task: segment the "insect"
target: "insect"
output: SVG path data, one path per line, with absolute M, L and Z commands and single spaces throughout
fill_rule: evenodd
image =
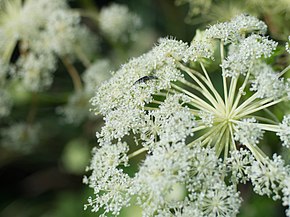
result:
M 145 83 L 150 80 L 157 79 L 158 79 L 158 77 L 150 75 L 149 76 L 145 76 L 140 78 L 136 81 L 135 81 L 133 85 L 140 84 L 141 83 Z

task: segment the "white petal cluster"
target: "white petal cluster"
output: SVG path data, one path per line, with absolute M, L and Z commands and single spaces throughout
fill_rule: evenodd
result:
M 78 31 L 80 20 L 80 18 L 78 14 L 76 14 L 62 10 L 57 10 L 52 13 L 48 18 L 46 30 L 45 34 L 47 38 L 50 42 L 50 46 L 51 48 L 57 55 L 62 56 L 71 53 L 73 53 L 74 44 L 76 40 L 75 36 Z
M 87 53 L 89 57 L 95 50 L 96 41 L 89 30 L 80 23 L 80 15 L 75 11 L 70 11 L 65 0 L 54 0 L 50 1 L 42 0 L 36 1 L 32 0 L 28 0 L 24 2 L 20 0 L 1 0 L 0 17 L 0 53 L 4 63 L 8 63 L 16 46 L 20 53 L 20 57 L 16 61 L 15 73 L 20 77 L 26 88 L 32 91 L 41 91 L 49 87 L 53 81 L 52 77 L 52 73 L 55 69 L 56 65 L 55 56 L 64 57 L 62 56 L 79 57 L 82 61 L 83 53 Z
M 279 199 L 281 198 L 280 193 L 284 186 L 283 183 L 285 179 L 286 176 L 287 178 L 287 170 L 285 167 L 284 161 L 282 160 L 281 156 L 274 154 L 273 156 L 273 160 L 269 160 L 264 163 L 263 163 L 256 161 L 253 162 L 251 167 L 249 168 L 248 175 L 254 187 L 254 190 L 257 194 L 262 195 L 266 195 L 273 198 L 274 200 Z
M 283 79 L 279 77 L 278 73 L 277 73 L 268 65 L 264 63 L 259 64 L 258 62 L 253 68 L 254 79 L 251 82 L 251 86 L 250 90 L 252 91 L 256 91 L 257 93 L 257 97 L 262 98 L 279 98 L 286 94 L 286 86 Z
M 285 212 L 286 212 L 286 216 L 289 217 L 290 215 L 290 177 L 289 172 L 288 170 L 288 175 L 286 177 L 283 181 L 283 184 L 284 186 L 282 190 L 283 196 L 282 195 L 283 206 L 286 206 L 287 208 Z
M 287 42 L 285 47 L 287 52 L 290 53 L 290 44 L 289 46 L 290 40 L 290 36 L 288 36 L 288 42 Z
M 241 74 L 244 75 L 250 70 L 252 65 L 255 63 L 254 61 L 263 57 L 269 57 L 276 48 L 277 43 L 263 36 L 257 35 L 252 35 L 242 40 L 240 44 L 236 45 L 221 66 L 224 69 L 223 74 L 228 77 L 235 77 Z
M 100 59 L 102 60 L 98 60 L 95 62 L 87 69 L 86 70 L 82 76 L 85 86 L 85 90 L 89 93 L 94 93 L 99 85 L 110 77 L 111 66 L 109 60 L 105 59 Z
M 203 58 L 213 58 L 214 50 L 214 45 L 212 40 L 208 39 L 203 39 L 201 40 L 193 40 L 190 45 L 188 49 L 187 49 L 183 59 L 186 62 L 190 61 L 194 61 L 194 62 L 202 59 Z
M 256 145 L 259 143 L 259 139 L 261 139 L 263 135 L 264 131 L 260 128 L 257 126 L 256 122 L 257 122 L 255 118 L 250 118 L 248 119 L 244 119 L 236 125 L 235 124 L 235 128 L 234 139 L 245 145 L 249 145 L 248 144 L 252 145 Z
M 267 29 L 267 27 L 265 23 L 261 21 L 254 17 L 243 14 L 241 15 L 236 17 L 231 20 L 232 21 L 216 24 L 210 27 L 206 32 L 207 37 L 212 38 L 223 40 L 225 44 L 231 43 L 234 43 L 243 39 L 244 39 L 245 35 L 249 33 L 255 32 L 259 34 L 265 34 Z
M 191 45 L 171 38 L 163 38 L 152 50 L 137 58 L 132 59 L 113 74 L 111 78 L 100 85 L 91 101 L 96 110 L 104 116 L 104 126 L 96 135 L 101 148 L 96 150 L 90 169 L 94 173 L 86 181 L 96 192 L 95 199 L 90 199 L 89 204 L 93 206 L 93 211 L 104 210 L 102 217 L 110 214 L 118 215 L 122 207 L 135 204 L 142 207 L 142 217 L 171 217 L 175 216 L 184 217 L 192 216 L 209 217 L 223 216 L 228 217 L 235 217 L 241 204 L 241 199 L 236 186 L 241 183 L 252 182 L 255 190 L 258 194 L 271 196 L 277 200 L 284 190 L 283 202 L 289 200 L 288 188 L 284 181 L 288 172 L 281 158 L 275 154 L 272 161 L 265 157 L 267 155 L 257 146 L 265 131 L 276 132 L 288 145 L 289 120 L 288 115 L 279 126 L 272 121 L 273 117 L 261 116 L 259 111 L 279 103 L 288 87 L 286 82 L 278 77 L 273 70 L 261 62 L 271 54 L 278 44 L 261 35 L 267 30 L 265 24 L 250 16 L 242 15 L 229 22 L 213 26 L 200 38 L 195 38 Z M 206 66 L 202 64 L 198 68 L 191 60 L 201 64 L 205 57 L 214 60 L 212 52 L 216 50 L 212 43 L 220 43 L 221 75 L 223 82 L 223 94 L 221 94 Z M 139 169 L 129 176 L 124 168 L 132 158 L 141 161 Z M 257 93 L 247 94 L 249 89 Z M 128 147 L 124 142 L 132 143 Z M 222 42 L 212 39 L 219 38 Z M 176 196 L 176 189 L 180 189 Z
M 111 4 L 110 6 L 102 8 L 99 15 L 99 23 L 101 31 L 107 36 L 114 42 L 120 41 L 125 42 L 127 42 L 130 38 L 134 37 L 134 35 L 141 25 L 141 21 L 140 17 L 135 14 L 130 12 L 127 6 L 116 4 Z
M 110 213 L 114 215 L 118 215 L 122 207 L 129 205 L 130 199 L 130 195 L 127 193 L 129 188 L 131 185 L 131 179 L 128 175 L 124 173 L 122 169 L 117 168 L 120 164 L 127 165 L 128 161 L 127 156 L 128 147 L 126 143 L 117 143 L 117 144 L 105 146 L 94 150 L 93 157 L 91 161 L 91 165 L 86 170 L 92 170 L 92 173 L 90 177 L 85 177 L 83 181 L 87 184 L 94 189 L 95 198 L 88 198 L 88 204 L 85 205 L 85 209 L 91 206 L 93 212 L 97 212 L 100 209 L 104 209 L 104 213 L 99 216 L 108 216 L 105 214 Z
M 249 176 L 248 178 L 247 173 L 249 169 L 255 160 L 253 155 L 248 150 L 244 149 L 239 149 L 241 150 L 236 150 L 232 151 L 230 156 L 231 157 L 227 158 L 227 166 L 229 170 L 232 174 L 231 175 L 231 181 L 234 183 L 243 183 L 245 184 L 248 180 L 249 182 Z
M 182 77 L 181 72 L 175 66 L 175 58 L 181 59 L 183 58 L 183 54 L 188 47 L 186 43 L 172 39 L 161 39 L 158 45 L 149 52 L 137 58 L 133 58 L 126 64 L 121 67 L 121 69 L 114 73 L 114 76 L 109 80 L 103 83 L 101 87 L 98 88 L 96 95 L 92 100 L 92 104 L 99 107 L 97 108 L 103 115 L 114 109 L 120 107 L 134 107 L 139 106 L 143 107 L 145 103 L 149 103 L 152 99 L 151 94 L 158 92 L 171 86 L 171 81 L 174 81 Z M 156 78 L 145 82 L 135 83 L 140 79 L 149 75 L 157 77 Z
M 203 124 L 208 127 L 212 127 L 213 126 L 214 114 L 210 112 L 206 111 L 203 111 L 201 110 L 198 115 L 200 116 L 198 117 L 200 117 Z
M 282 140 L 282 145 L 288 148 L 290 147 L 290 115 L 285 115 L 281 124 L 279 124 L 279 132 L 278 130 L 277 134 L 280 138 L 281 142 Z
M 144 162 L 141 166 L 139 171 L 134 179 L 133 184 L 132 194 L 138 194 L 138 203 L 143 209 L 143 216 L 146 217 L 152 216 L 156 211 L 167 205 L 167 197 L 173 189 L 174 185 L 180 183 L 184 183 L 189 173 L 191 161 L 191 150 L 183 143 L 179 143 L 171 145 L 167 144 L 161 145 L 155 149 L 151 156 L 148 156 Z
M 66 5 L 65 1 L 57 0 L 53 0 L 48 2 L 45 0 L 40 0 L 36 1 L 30 0 L 26 1 L 23 5 L 21 0 L 5 0 L 1 2 L 1 14 L 0 18 L 1 22 L 1 29 L 4 34 L 0 36 L 6 37 L 6 40 L 16 40 L 22 38 L 26 40 L 31 37 L 35 37 L 39 32 L 39 29 L 45 24 L 46 18 L 50 16 L 52 11 L 59 9 L 65 9 Z
M 55 56 L 43 54 L 36 55 L 32 53 L 31 53 L 26 56 L 20 58 L 17 64 L 19 66 L 19 70 L 16 76 L 19 76 L 22 81 L 23 85 L 27 90 L 34 91 L 40 91 L 49 87 L 50 87 L 51 84 L 53 80 L 52 73 L 54 72 L 55 68 L 55 63 L 56 61 L 54 57 Z
M 2 138 L 1 143 L 5 148 L 16 151 L 20 151 L 26 153 L 28 153 L 38 144 L 39 140 L 40 126 L 37 124 L 32 124 L 34 125 L 23 123 L 16 123 L 6 128 L 1 131 L 1 136 Z
M 167 97 L 165 101 L 159 107 L 159 109 L 151 112 L 149 112 L 148 119 L 144 122 L 145 126 L 141 126 L 140 132 L 141 130 L 141 139 L 145 140 L 145 144 L 148 143 L 152 143 L 153 138 L 155 142 L 158 136 L 161 141 L 172 142 L 174 143 L 180 141 L 184 141 L 188 136 L 192 135 L 192 128 L 196 126 L 195 116 L 190 112 L 188 108 L 183 106 L 180 102 L 185 96 L 181 94 L 176 94 Z M 154 137 L 146 139 L 146 134 Z

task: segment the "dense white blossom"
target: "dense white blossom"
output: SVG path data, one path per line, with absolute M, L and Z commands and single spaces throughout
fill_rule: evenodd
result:
M 290 115 L 285 115 L 281 124 L 279 124 L 279 132 L 278 130 L 277 134 L 280 138 L 282 142 L 282 145 L 288 148 L 290 147 Z
M 234 18 L 230 21 L 229 22 L 219 23 L 210 27 L 206 32 L 207 37 L 219 39 L 223 41 L 227 44 L 227 43 L 231 43 L 239 41 L 243 39 L 247 33 L 250 33 L 255 32 L 259 34 L 265 34 L 267 29 L 267 27 L 264 22 L 261 21 L 254 17 L 246 15 L 247 14 L 243 14 Z
M 290 44 L 289 46 L 290 40 L 290 36 L 288 36 L 288 42 L 286 43 L 286 47 L 285 47 L 287 52 L 290 53 Z
M 247 183 L 245 182 L 249 180 L 249 176 L 248 178 L 247 173 L 250 167 L 253 163 L 254 161 L 254 157 L 249 151 L 244 149 L 239 149 L 241 150 L 235 150 L 230 153 L 230 157 L 228 158 L 227 159 L 227 166 L 229 170 L 232 174 L 231 175 L 231 181 L 234 183 Z
M 143 217 L 157 216 L 162 217 L 186 217 L 190 216 L 213 217 L 219 216 L 234 217 L 238 214 L 242 199 L 237 188 L 238 184 L 251 181 L 257 194 L 272 196 L 274 200 L 282 198 L 284 206 L 288 206 L 289 195 L 287 186 L 284 182 L 290 174 L 281 157 L 275 155 L 271 161 L 259 147 L 264 143 L 263 133 L 274 132 L 279 136 L 284 146 L 289 145 L 289 119 L 286 115 L 281 124 L 277 124 L 273 115 L 262 111 L 283 101 L 290 101 L 286 96 L 289 80 L 280 78 L 283 73 L 276 72 L 263 62 L 271 55 L 278 44 L 262 35 L 266 32 L 266 25 L 254 17 L 241 15 L 228 22 L 212 26 L 202 34 L 194 38 L 190 45 L 184 42 L 170 38 L 162 38 L 153 49 L 139 57 L 131 59 L 98 87 L 91 102 L 96 112 L 103 115 L 104 125 L 96 134 L 101 148 L 94 150 L 94 157 L 89 168 L 93 173 L 84 180 L 95 190 L 94 199 L 89 199 L 89 204 L 93 206 L 93 211 L 99 211 L 102 207 L 101 217 L 110 213 L 117 216 L 121 209 L 132 204 L 141 207 Z M 135 158 L 140 161 L 139 168 L 129 175 L 124 168 L 130 159 Z M 216 61 L 221 68 L 212 72 L 210 67 L 204 64 L 205 60 Z M 223 84 L 223 88 L 218 87 L 214 80 L 219 75 Z M 175 189 L 180 189 L 180 195 L 174 195 Z M 212 55 L 220 50 L 220 57 Z M 219 43 L 220 49 L 216 48 Z
M 141 25 L 141 21 L 140 17 L 133 13 L 128 10 L 127 6 L 116 4 L 111 4 L 110 6 L 102 8 L 99 15 L 99 23 L 101 31 L 110 39 L 115 42 L 120 41 L 125 42 L 129 41 L 130 38 L 134 37 L 134 35 Z
M 266 163 L 262 163 L 257 161 L 254 161 L 248 171 L 248 175 L 254 187 L 254 190 L 257 194 L 262 195 L 266 195 L 273 198 L 274 200 L 279 199 L 281 198 L 280 193 L 284 186 L 284 181 L 287 176 L 287 170 L 285 167 L 283 159 L 278 155 L 274 154 L 273 156 L 273 160 L 271 160 L 267 159 Z
M 282 77 L 281 79 L 278 74 L 268 65 L 264 63 L 265 64 L 260 63 L 262 64 L 257 63 L 253 68 L 254 80 L 253 78 L 250 90 L 252 91 L 256 91 L 258 95 L 256 95 L 260 98 L 271 98 L 271 97 L 275 98 L 279 98 L 284 95 L 286 95 L 286 86 L 284 81 Z
M 245 145 L 252 144 L 250 145 L 255 145 L 259 143 L 259 139 L 261 139 L 264 133 L 262 129 L 261 129 L 255 124 L 256 122 L 255 118 L 252 118 L 248 119 L 244 119 L 235 126 L 235 132 L 234 136 L 235 140 L 240 142 Z
M 252 65 L 255 64 L 256 60 L 262 57 L 269 57 L 276 48 L 277 43 L 262 36 L 258 35 L 252 35 L 242 40 L 240 44 L 234 47 L 234 48 L 229 55 L 226 60 L 222 63 L 221 67 L 222 67 L 224 71 L 223 73 L 225 76 L 234 77 L 238 76 L 240 74 L 244 75 L 250 70 Z
M 126 154 L 128 150 L 128 147 L 126 143 L 119 143 L 112 145 L 104 146 L 99 149 L 95 149 L 93 152 L 93 157 L 91 161 L 91 165 L 86 170 L 92 170 L 92 174 L 89 178 L 87 177 L 84 178 L 84 182 L 94 189 L 94 193 L 96 194 L 96 198 L 89 198 L 88 203 L 84 207 L 92 206 L 92 211 L 97 212 L 99 209 L 104 208 L 104 212 L 101 216 L 106 216 L 106 213 L 111 213 L 114 215 L 118 215 L 122 207 L 129 205 L 130 197 L 128 193 L 126 193 L 131 185 L 131 178 L 127 174 L 123 173 L 122 169 L 116 168 L 121 164 L 127 165 L 128 161 Z M 98 195 L 99 192 L 102 195 Z
M 19 66 L 18 75 L 20 78 L 22 82 L 24 87 L 28 90 L 37 92 L 47 88 L 52 84 L 53 79 L 53 75 L 52 75 L 55 69 L 55 60 L 54 56 L 50 55 L 41 54 L 39 55 L 35 55 L 31 53 L 26 56 L 20 58 L 18 62 L 17 63 Z

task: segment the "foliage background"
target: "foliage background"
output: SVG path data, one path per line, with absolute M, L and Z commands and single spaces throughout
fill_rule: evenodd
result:
M 65 72 L 56 74 L 52 90 L 39 95 L 37 119 L 41 119 L 42 129 L 39 143 L 31 153 L 25 154 L 0 147 L 0 217 L 64 217 L 99 216 L 95 213 L 83 210 L 83 205 L 86 201 L 89 189 L 82 182 L 85 166 L 89 163 L 91 149 L 95 146 L 95 133 L 101 125 L 103 119 L 99 118 L 93 121 L 89 121 L 79 126 L 62 123 L 60 117 L 55 114 L 55 108 L 66 103 L 68 93 L 73 90 L 70 79 Z M 172 36 L 190 42 L 195 33 L 196 29 L 205 27 L 204 17 L 200 17 L 199 25 L 191 25 L 184 22 L 188 9 L 188 5 L 177 7 L 173 0 L 121 0 L 117 1 L 97 0 L 75 0 L 69 2 L 70 7 L 93 11 L 114 2 L 127 5 L 134 12 L 141 16 L 143 27 L 146 31 L 146 37 L 136 42 L 144 45 L 136 49 L 135 56 L 151 48 L 159 37 Z M 244 201 L 240 216 L 245 217 L 274 216 L 284 216 L 284 211 L 279 202 L 274 203 L 269 199 L 252 194 L 251 190 L 246 186 L 242 186 L 241 191 Z M 15 92 L 16 104 L 12 113 L 15 118 L 21 120 L 30 109 L 33 98 L 29 93 L 20 90 Z M 140 216 L 140 210 L 134 206 L 123 211 L 122 216 L 127 217 L 132 216 L 136 217 Z M 83 19 L 84 23 L 88 25 L 93 31 L 98 32 L 91 20 Z M 127 60 L 128 56 L 115 60 L 117 65 Z M 284 22 L 284 27 L 290 29 L 289 24 L 284 20 L 279 20 L 280 25 Z M 108 47 L 102 47 L 107 51 L 102 55 L 112 55 Z M 283 41 L 275 33 L 271 35 L 276 39 Z M 221 22 L 226 18 L 221 17 Z M 63 66 L 59 65 L 60 71 Z

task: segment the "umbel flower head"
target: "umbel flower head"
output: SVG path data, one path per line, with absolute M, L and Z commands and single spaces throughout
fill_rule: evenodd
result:
M 93 173 L 83 179 L 94 191 L 94 196 L 90 197 L 86 206 L 92 206 L 92 211 L 101 212 L 100 216 L 114 215 L 118 216 L 122 208 L 135 204 L 142 207 L 142 217 L 157 216 L 224 216 L 228 217 L 237 215 L 242 200 L 237 189 L 237 184 L 250 181 L 256 194 L 283 200 L 283 205 L 289 209 L 289 168 L 278 154 L 274 154 L 273 160 L 265 154 L 261 147 L 264 143 L 264 136 L 270 132 L 275 133 L 285 148 L 290 146 L 290 115 L 286 113 L 280 123 L 270 109 L 271 107 L 289 100 L 289 81 L 283 77 L 289 66 L 279 73 L 264 62 L 276 50 L 277 43 L 265 36 L 266 25 L 257 19 L 247 15 L 241 15 L 230 21 L 214 25 L 205 31 L 203 35 L 189 44 L 169 38 L 160 39 L 159 44 L 147 53 L 126 63 L 98 88 L 95 96 L 91 101 L 97 111 L 103 115 L 105 124 L 97 135 L 100 148 L 94 148 L 92 161 L 88 169 Z M 143 160 L 135 174 L 128 174 L 126 167 L 130 167 L 131 159 L 139 155 Z M 210 71 L 204 60 L 218 62 L 220 70 Z M 177 186 L 185 191 L 183 196 L 173 198 L 172 194 Z M 218 78 L 223 85 L 220 89 L 213 78 Z M 219 50 L 220 56 L 213 58 L 215 50 Z M 135 142 L 129 139 L 135 137 Z

